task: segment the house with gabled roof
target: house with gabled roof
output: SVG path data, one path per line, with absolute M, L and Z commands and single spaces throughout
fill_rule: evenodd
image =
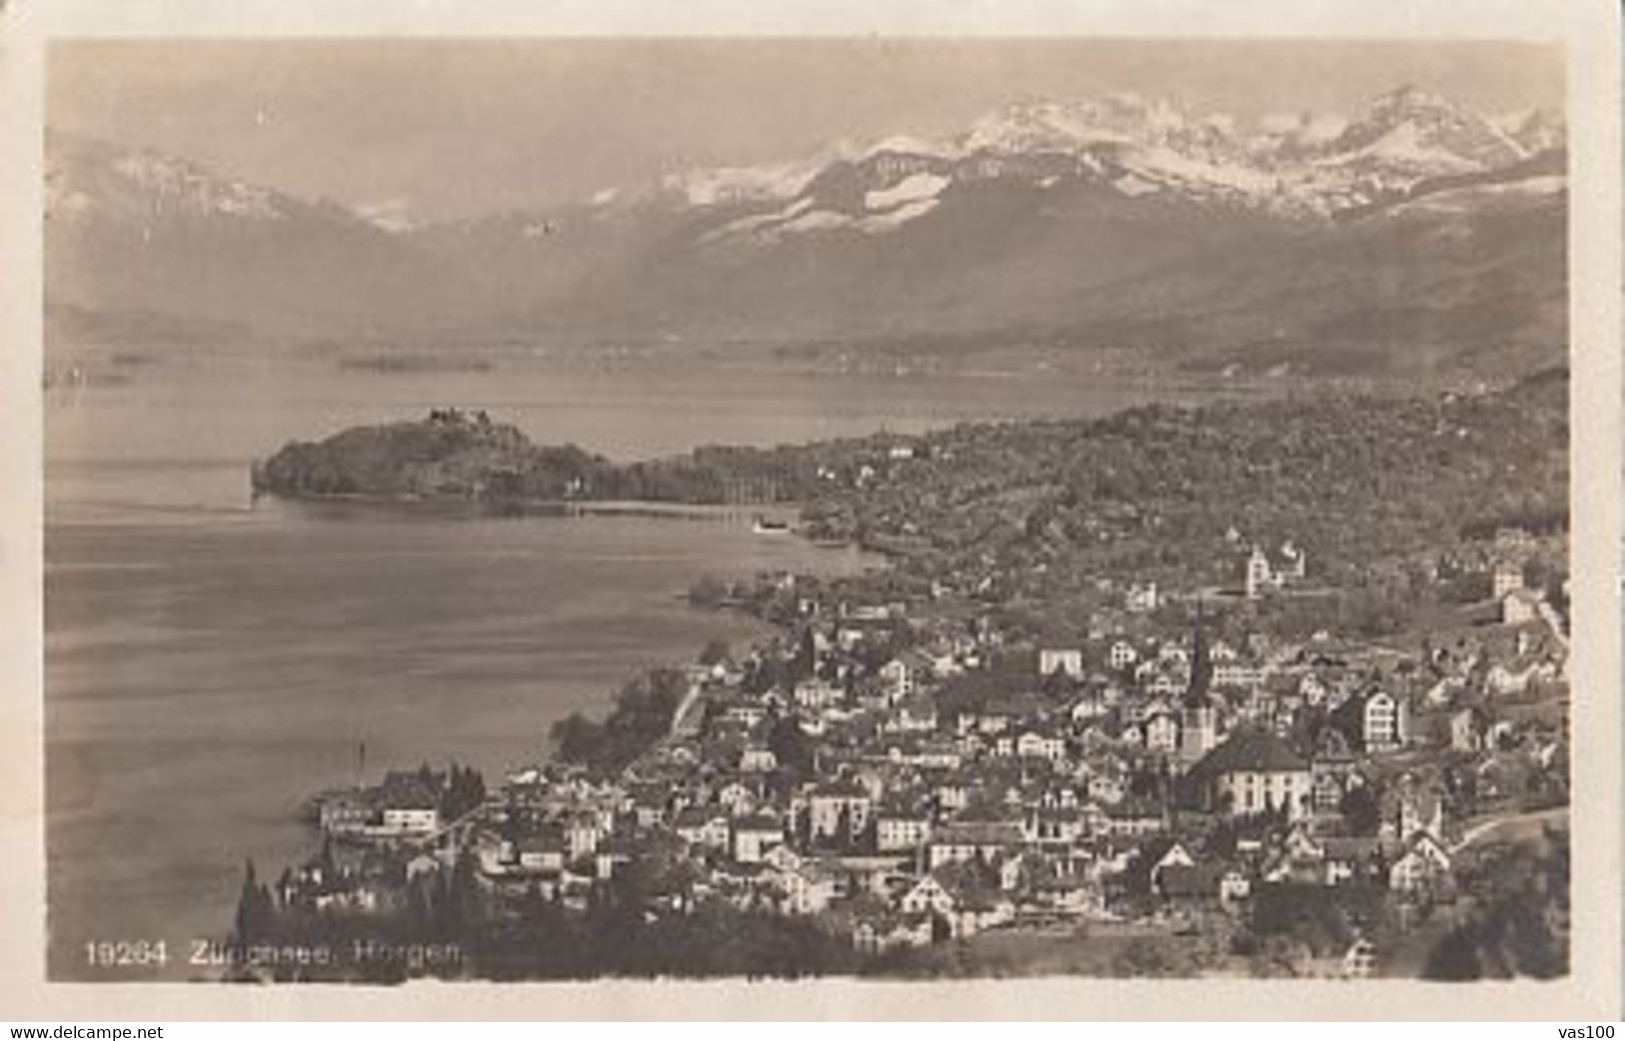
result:
M 809 816 L 811 833 L 814 838 L 845 838 L 859 835 L 867 826 L 873 803 L 869 790 L 851 779 L 836 779 L 817 784 L 806 796 L 806 805 Z
M 430 782 L 416 774 L 402 771 L 391 771 L 385 778 L 376 795 L 376 803 L 382 819 L 382 831 L 391 834 L 421 835 L 433 832 L 440 826 L 439 795 Z
M 877 676 L 888 703 L 895 704 L 915 693 L 923 682 L 929 681 L 935 675 L 932 661 L 916 651 L 910 650 L 887 661 L 877 671 Z
M 662 782 L 644 782 L 634 783 L 629 789 L 628 801 L 636 823 L 641 828 L 653 827 L 664 822 L 668 814 L 673 793 L 669 784 Z
M 1410 738 L 1410 707 L 1408 699 L 1372 685 L 1346 698 L 1330 715 L 1331 724 L 1343 732 L 1353 746 L 1368 752 L 1386 752 L 1395 750 L 1407 744 Z
M 975 860 L 990 862 L 1000 855 L 1020 848 L 1024 841 L 1020 824 L 1014 821 L 996 820 L 954 820 L 935 828 L 927 846 L 927 864 L 933 869 L 944 864 L 968 862 Z
M 679 812 L 673 821 L 673 830 L 685 841 L 692 845 L 724 852 L 729 847 L 730 827 L 729 815 L 719 808 L 689 807 Z
M 565 832 L 569 855 L 572 860 L 594 854 L 600 841 L 610 830 L 604 826 L 603 821 L 594 813 L 579 811 L 568 815 L 565 820 Z
M 512 844 L 516 868 L 519 872 L 530 875 L 556 874 L 562 871 L 569 856 L 569 847 L 563 829 L 555 825 L 549 825 L 534 833 L 520 837 Z
M 1218 905 L 1220 901 L 1220 884 L 1227 868 L 1215 863 L 1171 865 L 1158 873 L 1155 883 L 1155 892 L 1166 904 L 1192 909 Z
M 722 778 L 715 791 L 715 801 L 731 815 L 737 815 L 749 812 L 760 802 L 764 788 L 760 775 Z
M 1491 719 L 1479 704 L 1466 704 L 1451 714 L 1449 722 L 1450 732 L 1450 747 L 1455 751 L 1473 753 L 1483 750 Z
M 938 708 L 934 698 L 922 692 L 914 692 L 899 700 L 885 718 L 883 729 L 889 732 L 914 733 L 928 733 L 936 730 L 938 725 Z
M 617 871 L 629 864 L 639 857 L 647 854 L 648 850 L 645 844 L 628 836 L 612 834 L 599 843 L 594 855 L 597 877 L 601 880 L 611 879 Z
M 777 756 L 766 743 L 752 741 L 742 749 L 738 763 L 738 769 L 744 773 L 768 773 L 777 768 Z
M 806 860 L 804 856 L 786 844 L 771 847 L 764 852 L 762 858 L 763 863 L 781 872 L 793 871 L 801 867 Z
M 945 916 L 951 915 L 956 909 L 954 898 L 934 873 L 922 877 L 904 894 L 899 902 L 899 909 L 906 914 L 939 914 Z
M 915 850 L 925 844 L 931 835 L 932 824 L 929 812 L 920 803 L 888 799 L 875 811 L 876 837 L 876 848 L 881 852 L 905 852 Z
M 1147 877 L 1150 888 L 1155 891 L 1159 886 L 1162 873 L 1172 868 L 1188 868 L 1196 865 L 1196 860 L 1185 843 L 1175 840 L 1162 844 L 1142 848 L 1142 854 L 1148 858 Z
M 1244 592 L 1247 599 L 1256 599 L 1268 592 L 1278 590 L 1303 579 L 1306 573 L 1306 554 L 1289 539 L 1281 545 L 1277 553 L 1271 554 L 1262 547 L 1255 544 L 1244 566 Z
M 941 917 L 949 923 L 951 933 L 955 938 L 972 936 L 990 927 L 1014 919 L 1015 902 L 997 887 L 997 878 L 983 865 L 965 862 L 940 865 L 925 876 L 901 899 L 900 908 L 904 913 L 929 913 Z
M 377 792 L 365 788 L 323 793 L 318 802 L 319 823 L 323 831 L 333 834 L 360 833 L 373 824 L 377 816 Z
M 785 831 L 783 823 L 778 817 L 764 813 L 757 813 L 735 818 L 731 821 L 731 851 L 734 860 L 746 864 L 754 864 L 762 862 L 767 851 L 785 841 Z
M 1323 883 L 1327 885 L 1354 884 L 1368 880 L 1381 864 L 1381 843 L 1376 837 L 1331 836 L 1322 840 Z
M 1439 840 L 1426 831 L 1418 831 L 1406 842 L 1402 852 L 1389 867 L 1388 882 L 1390 889 L 1408 893 L 1433 889 L 1451 880 L 1451 856 Z
M 1150 751 L 1161 754 L 1172 754 L 1178 751 L 1180 735 L 1180 715 L 1166 704 L 1159 700 L 1148 705 L 1142 720 L 1145 747 Z
M 1536 621 L 1540 616 L 1541 596 L 1535 591 L 1522 588 L 1517 588 L 1498 595 L 1499 607 L 1499 618 L 1502 624 L 1509 626 L 1523 625 Z
M 1140 656 L 1139 651 L 1133 643 L 1125 639 L 1118 639 L 1113 642 L 1108 651 L 1108 660 L 1112 669 L 1121 671 L 1127 669 L 1138 661 Z
M 1114 837 L 1139 837 L 1161 833 L 1167 827 L 1167 816 L 1161 803 L 1151 798 L 1125 796 L 1116 802 L 1104 804 L 1105 831 Z
M 878 954 L 893 950 L 927 947 L 933 942 L 933 922 L 930 914 L 906 914 L 883 908 L 874 911 L 866 910 L 853 914 L 852 939 L 854 949 L 861 953 Z
M 822 914 L 839 895 L 838 881 L 833 871 L 820 861 L 808 860 L 788 869 L 774 868 L 771 876 L 783 894 L 783 906 L 788 913 L 799 915 Z
M 1384 792 L 1381 802 L 1381 833 L 1393 840 L 1404 842 L 1419 832 L 1426 832 L 1438 839 L 1444 839 L 1446 825 L 1445 796 L 1442 786 L 1437 780 L 1427 780 L 1408 774 Z
M 1016 756 L 1025 759 L 1041 759 L 1054 762 L 1066 757 L 1066 742 L 1063 736 L 1047 729 L 1023 729 L 1015 739 L 1013 749 Z
M 1024 827 L 1025 838 L 1032 843 L 1048 846 L 1069 846 L 1089 835 L 1088 816 L 1082 807 L 1040 806 L 1028 807 Z

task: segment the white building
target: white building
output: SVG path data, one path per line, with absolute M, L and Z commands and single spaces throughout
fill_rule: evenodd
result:
M 1289 820 L 1306 818 L 1312 814 L 1312 781 L 1309 763 L 1294 751 L 1279 737 L 1265 730 L 1247 729 L 1235 732 L 1194 766 L 1191 772 L 1200 782 L 1200 795 L 1206 808 L 1231 816 L 1241 816 L 1284 809 Z
M 1076 649 L 1049 648 L 1039 650 L 1038 672 L 1042 676 L 1051 676 L 1060 673 L 1070 678 L 1077 679 L 1082 677 L 1084 672 L 1083 651 Z
M 1516 561 L 1504 560 L 1496 565 L 1492 575 L 1492 597 L 1499 600 L 1511 593 L 1524 588 L 1523 569 Z

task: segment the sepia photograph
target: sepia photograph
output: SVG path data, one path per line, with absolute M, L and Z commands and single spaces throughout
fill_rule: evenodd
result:
M 43 695 L 45 974 L 52 983 L 316 983 L 1078 979 L 1411 982 L 1562 981 L 1572 974 L 1570 71 L 1562 44 L 1519 40 L 1054 36 L 53 38 L 43 53 Z

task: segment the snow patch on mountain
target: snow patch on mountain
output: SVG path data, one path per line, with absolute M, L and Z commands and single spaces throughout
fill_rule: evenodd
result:
M 701 240 L 708 244 L 732 238 L 746 237 L 762 244 L 771 244 L 792 236 L 841 230 L 854 230 L 871 235 L 888 233 L 929 213 L 941 203 L 937 194 L 947 182 L 947 178 L 932 178 L 934 183 L 926 184 L 916 175 L 888 191 L 868 194 L 878 197 L 869 209 L 879 211 L 857 216 L 826 209 L 813 209 L 814 201 L 807 195 L 776 211 L 736 219 L 706 234 Z
M 802 161 L 756 166 L 741 166 L 698 169 L 668 176 L 661 181 L 665 188 L 683 195 L 691 206 L 709 206 L 735 202 L 792 198 L 800 193 L 822 167 L 817 164 Z
M 1346 165 L 1370 159 L 1374 159 L 1406 171 L 1421 174 L 1449 174 L 1470 172 L 1480 167 L 1469 159 L 1431 143 L 1420 127 L 1410 120 L 1388 131 L 1371 143 L 1353 151 L 1332 156 L 1320 161 L 1325 165 Z
M 1535 198 L 1560 194 L 1567 190 L 1567 178 L 1561 175 L 1542 175 L 1509 182 L 1470 185 L 1433 193 L 1392 206 L 1386 212 L 1392 216 L 1423 212 L 1458 214 L 1473 212 L 1498 199 Z
M 780 225 L 780 231 L 794 234 L 832 230 L 847 227 L 852 223 L 852 218 L 847 215 L 827 210 L 813 210 Z
M 411 214 L 410 200 L 399 196 L 357 206 L 354 211 L 361 218 L 376 227 L 392 234 L 404 234 L 414 230 L 421 225 Z
M 948 160 L 961 158 L 962 151 L 950 142 L 934 141 L 910 135 L 893 135 L 875 143 L 858 152 L 855 158 L 860 161 L 888 153 L 915 155 Z
M 705 244 L 732 236 L 766 234 L 770 237 L 777 228 L 810 210 L 815 202 L 809 197 L 803 196 L 774 211 L 737 218 L 702 235 L 700 241 Z
M 1325 145 L 1338 137 L 1348 126 L 1348 119 L 1340 114 L 1303 112 L 1278 112 L 1260 117 L 1257 126 L 1264 139 L 1260 144 L 1271 144 L 1290 143 L 1301 147 Z
M 1064 102 L 1050 101 L 1018 103 L 977 120 L 957 141 L 961 156 L 983 151 L 1017 154 L 1045 152 L 1076 154 L 1099 146 L 1163 145 L 1179 139 L 1223 143 L 1234 130 L 1234 119 L 1221 113 L 1197 119 L 1165 99 L 1149 99 L 1134 93 L 1118 92 L 1091 99 Z
M 1261 196 L 1274 190 L 1278 180 L 1264 171 L 1237 164 L 1224 164 L 1184 155 L 1167 147 L 1155 147 L 1140 153 L 1127 163 L 1129 168 L 1152 180 L 1172 180 L 1188 187 L 1213 189 L 1248 196 Z
M 275 220 L 285 217 L 269 190 L 237 181 L 218 180 L 185 162 L 145 152 L 126 152 L 114 160 L 113 171 L 149 195 L 154 213 L 172 209 L 203 215 L 216 214 L 257 219 Z
M 888 188 L 868 191 L 864 197 L 865 207 L 871 210 L 889 209 L 904 204 L 934 198 L 951 183 L 951 178 L 931 173 L 916 173 Z
M 1133 197 L 1157 192 L 1162 189 L 1159 184 L 1132 173 L 1127 173 L 1112 182 L 1113 186 L 1121 193 Z
M 922 198 L 918 198 L 894 209 L 868 216 L 857 222 L 857 227 L 866 233 L 873 234 L 893 231 L 902 225 L 925 215 L 939 205 L 940 200 L 934 196 Z
M 1514 141 L 1530 156 L 1564 147 L 1566 143 L 1566 128 L 1561 114 L 1547 109 L 1526 109 L 1519 112 L 1506 114 L 1494 120 L 1495 125 L 1508 137 Z
M 1427 172 L 1445 172 L 1444 163 L 1460 171 L 1489 169 L 1527 157 L 1526 151 L 1490 120 L 1437 95 L 1408 85 L 1371 100 L 1362 116 L 1354 122 L 1329 147 L 1339 153 L 1360 153 L 1377 146 L 1369 154 L 1399 163 L 1434 164 Z
M 1519 181 L 1487 185 L 1483 186 L 1481 190 L 1494 194 L 1548 195 L 1561 193 L 1567 190 L 1568 184 L 1567 178 L 1562 175 L 1543 175 Z

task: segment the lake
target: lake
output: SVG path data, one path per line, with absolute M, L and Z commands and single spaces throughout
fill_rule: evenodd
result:
M 712 637 L 743 644 L 764 631 L 748 618 L 691 610 L 681 595 L 702 574 L 745 576 L 767 568 L 840 575 L 874 564 L 856 552 L 752 535 L 747 523 L 638 516 L 458 519 L 363 507 L 336 509 L 248 501 L 248 465 L 291 438 L 316 438 L 353 424 L 421 417 L 432 406 L 484 408 L 543 442 L 572 441 L 620 459 L 679 452 L 701 443 L 769 444 L 890 431 L 915 432 L 960 421 L 1102 413 L 1152 396 L 1030 377 L 896 377 L 771 372 L 746 368 L 634 370 L 514 364 L 483 372 L 379 374 L 309 360 L 220 358 L 138 367 L 124 383 L 53 389 L 46 397 L 45 700 L 51 978 L 149 978 L 149 973 L 90 970 L 83 955 L 86 941 L 165 939 L 172 957 L 166 976 L 184 978 L 186 941 L 228 929 L 245 857 L 270 877 L 313 846 L 297 808 L 315 790 L 356 780 L 358 744 L 366 742 L 367 773 L 453 759 L 482 768 L 489 780 L 543 755 L 550 723 L 573 710 L 601 711 L 619 685 L 649 667 L 689 659 Z

